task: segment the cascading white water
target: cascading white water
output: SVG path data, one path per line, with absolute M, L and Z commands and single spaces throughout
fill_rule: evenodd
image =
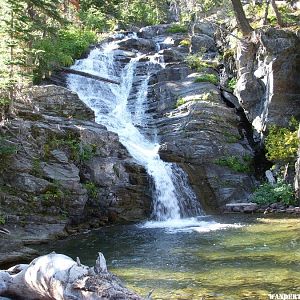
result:
M 126 147 L 129 152 L 139 163 L 145 167 L 148 173 L 152 177 L 155 186 L 153 215 L 155 219 L 160 221 L 178 219 L 185 215 L 181 197 L 187 197 L 193 200 L 195 197 L 187 182 L 186 178 L 175 168 L 177 172 L 173 172 L 174 166 L 161 160 L 158 153 L 159 148 L 159 144 L 149 139 L 138 129 L 146 126 L 147 119 L 145 115 L 145 104 L 147 97 L 147 92 L 150 68 L 143 76 L 140 76 L 138 83 L 134 82 L 137 79 L 135 74 L 139 63 L 139 55 L 131 60 L 124 66 L 115 59 L 116 48 L 114 42 L 108 44 L 102 49 L 93 49 L 87 59 L 78 60 L 73 67 L 74 69 L 101 76 L 107 78 L 111 78 L 120 81 L 120 85 L 106 83 L 74 75 L 69 75 L 68 80 L 68 85 L 70 89 L 78 93 L 79 97 L 89 106 L 95 111 L 97 122 L 106 126 L 109 130 L 118 134 L 121 143 Z M 138 85 L 138 90 L 133 111 L 128 110 L 128 100 L 134 83 Z M 176 187 L 180 188 L 180 192 L 176 191 L 175 176 L 180 173 L 179 179 L 185 179 Z M 148 65 L 156 63 L 152 60 Z M 199 213 L 199 209 L 194 210 Z

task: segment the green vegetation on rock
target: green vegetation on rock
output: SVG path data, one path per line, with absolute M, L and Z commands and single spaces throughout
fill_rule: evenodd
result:
M 213 84 L 217 85 L 219 80 L 218 79 L 217 75 L 213 74 L 204 74 L 202 75 L 197 77 L 194 81 L 195 83 L 208 82 L 212 83 Z
M 199 54 L 188 55 L 185 60 L 187 64 L 190 68 L 200 72 L 207 68 L 216 68 L 216 67 L 218 64 L 218 62 L 214 61 L 207 61 L 203 60 L 202 55 L 201 53 Z
M 186 25 L 180 24 L 174 24 L 169 28 L 168 27 L 167 32 L 170 33 L 187 33 L 188 31 L 188 29 Z
M 98 190 L 94 182 L 88 182 L 84 184 L 84 186 L 88 192 L 88 195 L 92 198 L 94 199 L 97 198 L 98 194 Z
M 4 159 L 9 157 L 12 156 L 17 153 L 17 147 L 13 144 L 7 140 L 3 137 L 0 137 L 0 158 Z
M 179 44 L 180 46 L 189 47 L 191 45 L 191 41 L 188 39 L 183 39 L 185 40 L 181 40 Z
M 288 161 L 293 160 L 296 156 L 299 145 L 299 141 L 297 137 L 298 124 L 299 124 L 295 118 L 292 118 L 290 122 L 289 128 L 280 127 L 274 125 L 270 127 L 268 135 L 265 141 L 265 145 L 267 152 L 266 157 L 273 161 Z
M 73 64 L 75 59 L 79 58 L 86 50 L 91 44 L 96 42 L 97 40 L 96 34 L 94 32 L 87 30 L 83 30 L 79 28 L 73 27 L 68 27 L 68 28 L 59 30 L 57 35 L 42 39 L 34 42 L 34 47 L 39 50 L 36 56 L 37 66 L 34 70 L 34 81 L 39 82 L 42 78 L 50 76 L 51 72 L 61 66 L 69 66 Z
M 228 156 L 220 158 L 215 161 L 216 164 L 221 166 L 225 166 L 229 168 L 234 171 L 238 172 L 245 173 L 251 172 L 252 168 L 252 159 L 250 156 L 246 155 L 240 157 L 236 156 Z
M 227 86 L 227 87 L 233 91 L 234 91 L 237 83 L 237 79 L 236 78 L 232 78 L 228 81 Z
M 265 183 L 259 186 L 254 193 L 253 196 L 252 200 L 257 203 L 261 205 L 266 205 L 274 203 L 281 202 L 282 204 L 291 205 L 295 205 L 296 203 L 292 186 L 279 179 L 277 183 L 273 185 L 269 183 Z

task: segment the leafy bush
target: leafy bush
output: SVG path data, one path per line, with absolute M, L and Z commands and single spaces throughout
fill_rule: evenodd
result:
M 246 155 L 241 157 L 234 156 L 222 157 L 215 161 L 215 163 L 221 166 L 225 166 L 237 172 L 247 173 L 251 171 L 252 167 L 252 159 L 250 156 Z
M 276 161 L 288 161 L 295 158 L 298 149 L 299 143 L 297 136 L 298 122 L 293 117 L 290 123 L 290 127 L 286 128 L 275 126 L 275 125 L 270 127 L 268 136 L 265 141 L 265 145 L 267 152 L 266 157 L 271 160 Z
M 0 225 L 5 225 L 6 221 L 5 217 L 1 214 L 0 215 Z
M 104 13 L 98 8 L 92 5 L 91 7 L 84 11 L 82 9 L 79 14 L 80 19 L 83 23 L 84 27 L 90 30 L 96 30 L 101 32 L 106 31 L 112 30 L 116 24 L 116 20 L 111 18 L 108 18 L 106 14 Z
M 165 10 L 159 9 L 159 4 L 152 2 L 154 1 L 134 0 L 126 1 L 120 2 L 119 9 L 120 13 L 119 18 L 120 22 L 126 24 L 142 26 L 159 24 L 163 20 L 164 20 L 166 15 Z
M 84 184 L 84 186 L 88 192 L 88 193 L 90 197 L 95 199 L 95 197 L 96 199 L 98 195 L 98 191 L 96 186 L 95 183 L 91 182 L 88 182 Z
M 185 40 L 181 40 L 179 44 L 180 46 L 189 47 L 191 45 L 191 41 L 188 39 L 183 39 Z
M 206 74 L 202 75 L 198 77 L 193 81 L 196 83 L 205 82 L 209 82 L 216 85 L 217 83 L 218 85 L 218 77 L 214 74 Z
M 54 185 L 49 186 L 47 191 L 42 196 L 43 199 L 46 203 L 51 204 L 51 203 L 59 201 L 63 199 L 64 198 L 64 194 L 60 187 L 61 186 L 57 183 L 52 184 Z
M 171 24 L 173 25 L 169 28 L 167 30 L 168 33 L 187 33 L 188 31 L 188 29 L 186 25 L 180 24 Z
M 95 155 L 97 146 L 94 144 L 89 144 L 81 142 L 76 136 L 69 135 L 66 137 L 62 138 L 52 137 L 46 145 L 45 143 L 44 150 L 44 154 L 46 158 L 49 158 L 50 154 L 51 151 L 55 149 L 60 149 L 68 152 L 71 159 L 77 163 L 81 163 L 89 160 Z
M 228 88 L 230 88 L 233 92 L 236 86 L 237 80 L 236 78 L 235 78 L 231 78 L 228 82 L 227 84 Z
M 200 56 L 195 54 L 193 55 L 188 55 L 185 60 L 185 61 L 190 68 L 193 69 L 194 69 L 199 72 L 203 71 L 203 69 L 208 68 L 214 68 L 216 67 L 218 63 L 215 61 L 203 61 L 202 56 Z
M 293 189 L 291 185 L 286 183 L 282 180 L 278 180 L 278 182 L 274 185 L 269 184 L 271 183 L 264 183 L 254 192 L 252 200 L 257 203 L 263 205 L 271 204 L 273 203 L 280 202 L 287 205 L 293 205 L 297 202 L 296 201 L 294 197 Z
M 68 66 L 72 65 L 75 59 L 79 58 L 89 46 L 97 40 L 94 32 L 87 30 L 81 30 L 80 28 L 70 27 L 68 29 L 60 29 L 56 37 L 49 37 L 36 41 L 33 46 L 36 50 L 36 64 L 37 66 L 34 71 L 34 81 L 39 82 L 43 78 L 49 76 L 54 69 L 63 66 Z
M 175 105 L 176 108 L 186 103 L 185 99 L 183 98 L 179 98 L 176 103 L 176 107 Z

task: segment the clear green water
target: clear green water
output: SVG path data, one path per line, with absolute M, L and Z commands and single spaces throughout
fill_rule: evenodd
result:
M 98 250 L 103 252 L 106 258 L 109 270 L 119 276 L 127 286 L 144 296 L 154 289 L 152 296 L 155 299 L 269 299 L 268 294 L 273 293 L 300 293 L 300 218 L 257 218 L 242 216 L 223 216 L 214 218 L 217 222 L 226 223 L 241 223 L 244 227 L 205 232 L 198 232 L 193 229 L 180 231 L 154 228 L 140 228 L 134 225 L 108 227 L 85 234 L 74 236 L 66 240 L 47 245 L 42 251 L 54 250 L 59 253 L 67 254 L 74 258 L 79 255 L 82 263 L 89 265 L 94 265 Z

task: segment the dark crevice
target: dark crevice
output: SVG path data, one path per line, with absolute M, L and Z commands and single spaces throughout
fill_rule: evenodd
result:
M 260 142 L 255 142 L 253 138 L 254 134 L 252 125 L 247 118 L 244 111 L 241 107 L 237 108 L 234 104 L 226 99 L 221 93 L 222 99 L 227 106 L 231 108 L 235 108 L 234 112 L 238 115 L 240 122 L 239 120 L 238 128 L 240 135 L 245 137 L 248 141 L 249 144 L 254 152 L 253 162 L 254 172 L 255 177 L 259 180 L 263 180 L 265 177 L 265 171 L 271 168 L 272 164 L 265 156 L 266 152 L 264 147 Z

